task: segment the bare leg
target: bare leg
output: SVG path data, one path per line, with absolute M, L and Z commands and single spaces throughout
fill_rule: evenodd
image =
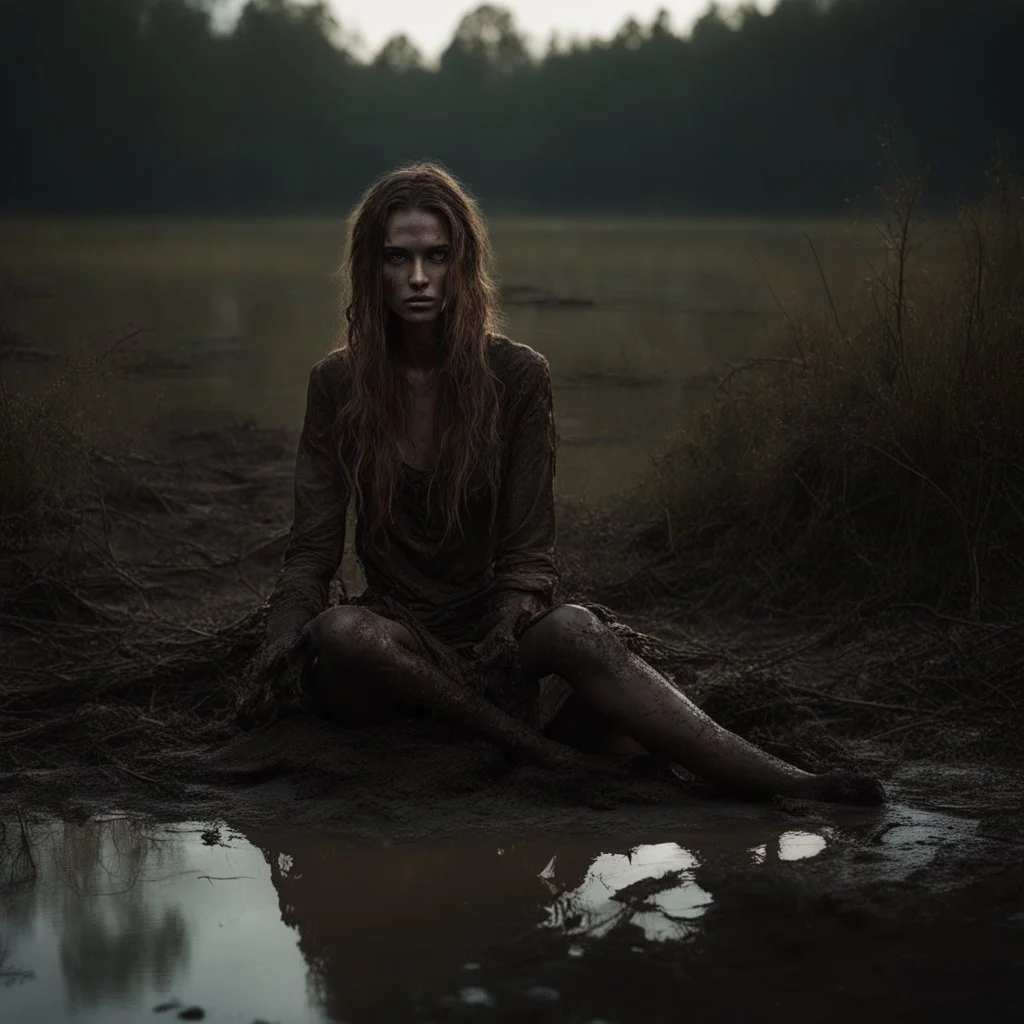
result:
M 805 772 L 771 755 L 716 723 L 648 664 L 628 651 L 613 633 L 585 608 L 565 605 L 554 610 L 525 633 L 519 645 L 524 670 L 539 677 L 553 672 L 563 677 L 586 702 L 654 754 L 670 759 L 709 781 L 735 791 L 767 795 L 775 794 L 858 803 L 879 803 L 885 795 L 878 781 L 867 777 L 835 774 L 820 776 Z
M 326 610 L 309 625 L 310 640 L 317 659 L 311 678 L 317 697 L 329 716 L 343 724 L 350 724 L 354 716 L 379 718 L 389 699 L 432 709 L 530 762 L 544 767 L 561 768 L 579 763 L 579 754 L 549 739 L 491 703 L 487 698 L 450 678 L 416 652 L 414 640 L 405 627 L 357 606 L 343 606 Z

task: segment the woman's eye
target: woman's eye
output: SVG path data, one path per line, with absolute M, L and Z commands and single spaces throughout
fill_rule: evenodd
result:
M 387 253 L 385 259 L 389 264 L 398 265 L 405 261 L 405 256 L 401 253 Z
M 440 251 L 436 251 L 430 255 L 432 262 L 441 264 L 448 261 L 449 253 L 445 249 Z

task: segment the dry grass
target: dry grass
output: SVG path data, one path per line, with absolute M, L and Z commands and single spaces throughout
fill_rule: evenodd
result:
M 283 537 L 270 523 L 287 510 L 288 476 L 266 472 L 291 458 L 284 433 L 219 422 L 164 438 L 159 457 L 135 451 L 116 457 L 96 452 L 85 462 L 83 486 L 48 529 L 31 536 L 0 536 L 0 776 L 42 767 L 81 774 L 86 766 L 108 779 L 127 779 L 161 794 L 176 788 L 177 782 L 153 776 L 135 760 L 146 752 L 164 757 L 231 734 L 235 685 L 262 636 L 261 601 L 278 563 Z
M 107 369 L 110 354 L 127 339 L 121 339 L 98 353 L 79 348 L 52 379 L 37 391 L 14 390 L 3 375 L 3 359 L 23 347 L 0 327 L 0 532 L 5 536 L 32 534 L 78 497 L 89 476 L 94 434 L 84 398 L 87 390 L 94 390 Z
M 993 175 L 990 201 L 959 218 L 962 257 L 954 266 L 934 268 L 916 258 L 918 182 L 904 173 L 888 195 L 889 217 L 880 226 L 881 250 L 859 301 L 839 310 L 822 272 L 828 312 L 822 317 L 789 316 L 787 341 L 778 358 L 748 362 L 720 380 L 716 396 L 673 437 L 642 492 L 656 510 L 643 546 L 662 552 L 660 571 L 677 591 L 707 595 L 710 605 L 735 601 L 808 610 L 843 599 L 921 602 L 973 618 L 1003 612 L 1015 602 L 1024 565 L 1024 207 L 1020 188 L 1002 173 Z

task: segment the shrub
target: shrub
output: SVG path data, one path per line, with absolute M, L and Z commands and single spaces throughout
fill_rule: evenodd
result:
M 935 266 L 922 263 L 915 245 L 918 182 L 905 174 L 887 195 L 889 214 L 881 228 L 882 252 L 862 295 L 849 309 L 836 309 L 823 273 L 828 314 L 788 319 L 787 346 L 777 359 L 755 361 L 721 381 L 717 394 L 684 425 L 658 460 L 644 490 L 659 512 L 647 539 L 669 550 L 673 586 L 698 594 L 793 608 L 838 598 L 921 601 L 978 616 L 1014 599 L 1024 575 L 1024 261 L 1021 189 L 1001 170 L 993 174 L 987 202 L 960 215 L 957 228 L 961 256 Z

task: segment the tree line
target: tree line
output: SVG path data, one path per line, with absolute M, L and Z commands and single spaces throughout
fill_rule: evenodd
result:
M 710 7 L 685 36 L 677 33 L 664 13 L 647 25 L 629 19 L 612 39 L 550 44 L 543 56 L 532 53 L 509 10 L 489 3 L 467 13 L 438 62 L 429 66 L 408 37 L 393 37 L 372 59 L 360 59 L 325 3 L 250 0 L 229 31 L 217 30 L 213 17 L 219 0 L 0 0 L 0 209 L 8 213 L 329 213 L 347 208 L 374 176 L 404 161 L 439 159 L 470 185 L 491 211 L 618 213 L 806 213 L 836 211 L 850 198 L 869 195 L 880 178 L 879 129 L 892 124 L 907 162 L 926 171 L 931 202 L 950 205 L 977 194 L 997 146 L 1016 159 L 1024 148 L 1024 65 L 1017 52 L 1024 35 L 1023 0 L 782 0 L 770 13 Z

